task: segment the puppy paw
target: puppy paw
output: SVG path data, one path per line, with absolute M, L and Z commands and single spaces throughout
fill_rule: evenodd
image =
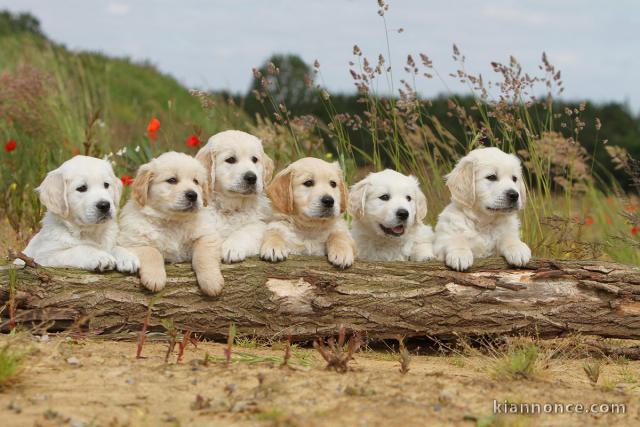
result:
M 271 262 L 280 262 L 286 260 L 290 252 L 286 245 L 282 244 L 283 245 L 272 245 L 274 246 L 263 245 L 261 249 L 260 255 L 263 260 Z
M 225 263 L 234 263 L 243 261 L 246 257 L 247 253 L 246 249 L 239 244 L 234 242 L 233 243 L 226 239 L 222 246 L 222 261 Z
M 224 284 L 224 279 L 220 271 L 209 271 L 205 274 L 201 274 L 197 277 L 199 286 L 202 291 L 205 295 L 212 296 L 216 296 L 220 294 L 223 288 Z
M 426 261 L 432 259 L 435 257 L 433 250 L 433 246 L 430 244 L 422 244 L 415 247 L 413 252 L 410 258 L 412 262 L 413 261 L 419 261 L 417 262 Z
M 329 249 L 327 255 L 329 262 L 334 266 L 341 269 L 345 269 L 351 267 L 354 261 L 354 253 L 352 247 L 349 245 L 340 245 L 340 246 Z
M 137 272 L 140 267 L 140 263 L 138 257 L 134 254 L 125 249 L 120 247 L 116 247 L 113 252 L 114 257 L 116 262 L 116 270 L 123 273 L 128 273 L 132 274 Z
M 529 247 L 523 242 L 519 241 L 519 242 L 506 246 L 503 250 L 503 255 L 508 264 L 519 267 L 525 266 L 529 261 L 531 257 L 531 251 Z
M 116 265 L 116 258 L 107 252 L 103 251 L 97 251 L 85 261 L 83 268 L 87 270 L 92 270 L 96 271 L 101 272 L 114 269 Z
M 460 271 L 466 271 L 472 266 L 473 262 L 473 254 L 470 249 L 455 249 L 447 252 L 445 259 L 445 264 L 449 267 L 455 270 Z
M 162 290 L 165 286 L 166 282 L 166 272 L 164 268 L 158 269 L 151 269 L 142 267 L 140 270 L 140 279 L 142 284 L 148 289 L 153 292 L 158 292 Z

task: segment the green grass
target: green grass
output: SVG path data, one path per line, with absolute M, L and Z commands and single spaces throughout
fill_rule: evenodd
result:
M 526 345 L 510 347 L 502 356 L 496 359 L 493 367 L 493 371 L 496 377 L 500 379 L 512 379 L 514 380 L 531 378 L 536 373 L 536 362 L 538 358 L 539 348 L 533 344 Z
M 24 367 L 24 359 L 27 354 L 23 351 L 19 350 L 9 343 L 0 348 L 0 389 L 8 387 L 14 384 Z

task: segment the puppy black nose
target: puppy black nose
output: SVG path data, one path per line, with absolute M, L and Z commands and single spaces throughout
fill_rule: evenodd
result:
M 190 201 L 190 202 L 194 202 L 197 200 L 198 196 L 196 192 L 192 190 L 188 190 L 190 191 L 186 191 L 185 194 L 186 199 Z
M 326 195 L 321 198 L 321 202 L 324 207 L 330 208 L 334 206 L 334 198 L 330 196 Z
M 399 209 L 396 211 L 396 215 L 399 219 L 404 221 L 405 220 L 409 217 L 409 212 L 405 209 Z
M 99 201 L 96 205 L 96 207 L 100 212 L 105 213 L 109 212 L 110 208 L 110 203 L 111 202 L 107 201 L 102 200 L 104 201 Z
M 255 173 L 251 172 L 248 172 L 244 174 L 243 178 L 248 184 L 253 185 L 257 182 L 257 177 Z
M 518 201 L 519 197 L 519 193 L 516 191 L 512 189 L 506 191 L 506 196 L 510 202 L 514 202 Z

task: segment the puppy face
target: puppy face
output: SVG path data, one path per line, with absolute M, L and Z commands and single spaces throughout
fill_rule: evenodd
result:
M 206 205 L 208 192 L 206 171 L 200 163 L 192 157 L 182 153 L 172 152 L 167 152 L 140 167 L 132 187 L 132 196 L 140 206 L 149 206 L 169 216 L 173 216 L 193 212 Z
M 513 213 L 524 206 L 526 195 L 526 191 L 522 175 L 521 164 L 518 158 L 513 155 L 508 154 L 495 147 L 476 149 L 460 160 L 454 169 L 447 177 L 447 184 L 450 190 L 454 201 L 464 206 L 486 214 L 492 214 L 496 215 Z
M 330 163 L 314 158 L 303 158 L 291 164 L 277 175 L 267 189 L 267 193 L 271 199 L 275 209 L 281 212 L 302 217 L 308 220 L 319 220 L 336 218 L 346 210 L 347 192 L 344 183 L 341 170 L 338 163 Z
M 265 185 L 270 181 L 273 171 L 273 162 L 264 152 L 261 141 L 254 136 L 244 132 L 231 130 L 219 133 L 211 137 L 206 145 L 197 153 L 196 157 L 209 171 L 209 184 L 213 192 L 230 196 L 247 197 L 262 193 Z
M 122 187 L 122 183 L 115 175 L 109 162 L 88 156 L 76 156 L 61 165 L 58 169 L 51 171 L 37 189 L 41 202 L 46 206 L 48 210 L 74 223 L 81 225 L 100 224 L 115 218 L 120 198 Z
M 374 234 L 395 238 L 403 236 L 407 230 L 417 223 L 422 221 L 427 213 L 427 207 L 426 198 L 420 189 L 417 179 L 412 176 L 406 176 L 395 171 L 387 169 L 381 172 L 369 174 L 366 178 L 354 185 L 351 189 L 349 197 L 349 209 L 353 216 L 368 227 Z

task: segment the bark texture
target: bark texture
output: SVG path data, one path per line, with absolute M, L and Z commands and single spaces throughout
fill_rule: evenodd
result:
M 115 273 L 93 273 L 65 269 L 21 268 L 16 271 L 15 319 L 18 324 L 50 322 L 50 330 L 62 330 L 78 324 L 95 332 L 104 333 L 140 329 L 152 300 L 149 328 L 159 327 L 162 319 L 172 319 L 176 326 L 210 337 L 224 337 L 231 323 L 235 324 L 239 334 L 251 334 L 263 338 L 284 338 L 290 335 L 296 341 L 335 334 L 340 326 L 380 338 L 425 335 L 444 338 L 457 334 L 512 334 L 532 332 L 542 336 L 559 336 L 570 332 L 610 337 L 640 339 L 640 268 L 600 261 L 564 261 L 536 260 L 526 269 L 512 269 L 499 259 L 480 260 L 467 274 L 451 271 L 440 263 L 358 263 L 346 271 L 335 270 L 325 259 L 295 257 L 283 263 L 272 264 L 253 259 L 238 264 L 222 266 L 226 284 L 220 297 L 207 297 L 200 292 L 190 265 L 167 266 L 168 280 L 166 289 L 157 297 L 139 285 L 139 278 Z M 0 265 L 0 300 L 4 303 L 10 299 L 8 265 Z M 4 309 L 1 315 L 6 330 L 10 310 Z

